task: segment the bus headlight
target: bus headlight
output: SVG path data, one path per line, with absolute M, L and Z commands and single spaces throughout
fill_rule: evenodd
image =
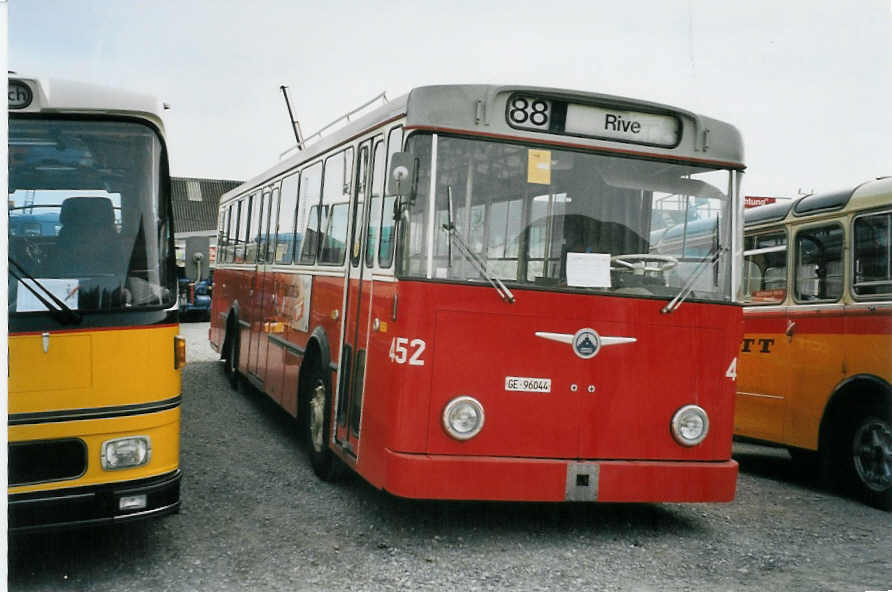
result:
M 671 421 L 671 431 L 676 442 L 683 446 L 694 446 L 700 443 L 706 438 L 709 428 L 709 423 L 708 416 L 704 409 L 696 405 L 686 405 L 678 410 L 674 415 Z
M 445 406 L 442 417 L 444 428 L 451 437 L 460 440 L 467 440 L 477 435 L 481 430 L 484 424 L 484 411 L 482 406 L 475 398 L 468 396 L 461 396 L 452 400 Z
M 102 469 L 108 471 L 135 467 L 147 464 L 151 457 L 151 445 L 149 436 L 135 436 L 104 441 L 101 448 L 101 463 Z

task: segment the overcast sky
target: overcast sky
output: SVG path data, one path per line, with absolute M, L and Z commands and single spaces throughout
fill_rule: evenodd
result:
M 244 180 L 273 165 L 293 141 L 279 85 L 288 84 L 305 134 L 312 131 L 384 90 L 392 98 L 420 85 L 435 83 L 511 83 L 550 86 L 631 96 L 687 108 L 735 124 L 743 133 L 748 169 L 743 185 L 745 194 L 794 196 L 801 190 L 830 190 L 892 172 L 892 0 L 820 1 L 608 0 L 563 1 L 485 0 L 437 2 L 411 1 L 162 0 L 121 2 L 109 0 L 9 0 L 9 68 L 25 74 L 76 79 L 154 93 L 173 106 L 167 120 L 172 173 L 176 175 Z

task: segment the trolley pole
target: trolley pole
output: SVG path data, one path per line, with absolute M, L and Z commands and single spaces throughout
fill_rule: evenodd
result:
M 287 86 L 281 84 L 280 88 L 283 94 L 287 109 L 291 126 L 295 135 L 297 150 L 303 150 L 303 141 L 299 123 L 294 117 L 287 90 Z

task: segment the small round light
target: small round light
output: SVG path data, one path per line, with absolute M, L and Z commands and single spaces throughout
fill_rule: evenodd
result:
M 461 396 L 452 400 L 445 406 L 442 417 L 444 428 L 451 437 L 460 440 L 467 440 L 477 435 L 482 429 L 484 422 L 484 411 L 482 405 L 475 399 L 469 396 Z
M 709 421 L 707 413 L 700 407 L 696 405 L 686 405 L 678 410 L 674 415 L 671 421 L 671 431 L 676 442 L 683 446 L 694 446 L 700 443 L 706 438 L 709 428 Z

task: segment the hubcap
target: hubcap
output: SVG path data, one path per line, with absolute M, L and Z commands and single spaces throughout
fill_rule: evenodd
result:
M 887 422 L 876 418 L 870 418 L 861 424 L 855 433 L 853 441 L 853 459 L 855 468 L 860 479 L 869 488 L 874 491 L 881 492 L 889 489 L 892 484 L 892 430 Z
M 324 442 L 323 441 L 324 413 L 326 390 L 324 385 L 321 383 L 314 388 L 310 402 L 309 424 L 311 440 L 314 451 L 318 453 L 322 451 Z

